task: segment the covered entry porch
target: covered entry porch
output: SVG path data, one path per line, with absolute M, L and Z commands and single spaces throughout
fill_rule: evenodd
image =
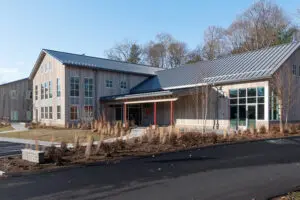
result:
M 174 102 L 178 100 L 178 97 L 169 91 L 161 91 L 159 92 L 148 93 L 140 94 L 133 94 L 121 96 L 108 97 L 101 99 L 101 102 L 104 106 L 105 114 L 109 120 L 114 121 L 122 121 L 124 124 L 129 123 L 133 123 L 139 126 L 160 125 L 174 125 L 175 120 L 174 119 Z

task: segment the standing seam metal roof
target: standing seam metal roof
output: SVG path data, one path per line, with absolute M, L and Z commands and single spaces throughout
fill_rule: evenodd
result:
M 137 93 L 147 91 L 151 91 L 169 89 L 188 86 L 197 84 L 214 83 L 216 84 L 226 82 L 232 82 L 254 80 L 270 77 L 300 46 L 300 42 L 292 42 L 294 43 L 284 44 L 262 49 L 229 56 L 211 61 L 202 61 L 192 64 L 184 65 L 180 67 L 156 72 L 157 77 L 151 77 L 131 90 L 131 93 Z
M 59 61 L 63 64 L 66 65 L 91 68 L 115 71 L 131 73 L 134 73 L 148 75 L 155 75 L 155 72 L 162 70 L 161 68 L 153 67 L 145 65 L 135 64 L 124 62 L 106 59 L 102 58 L 94 57 L 83 55 L 70 53 L 51 50 L 47 49 L 44 49 L 41 51 L 47 53 Z

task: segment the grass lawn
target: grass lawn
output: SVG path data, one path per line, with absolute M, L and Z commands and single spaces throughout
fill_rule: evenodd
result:
M 31 130 L 23 132 L 17 132 L 1 134 L 0 137 L 20 138 L 23 139 L 35 139 L 43 141 L 52 141 L 52 137 L 55 143 L 56 142 L 61 142 L 63 141 L 69 143 L 73 143 L 74 141 L 74 136 L 76 133 L 79 137 L 79 141 L 82 142 L 86 142 L 86 140 L 87 136 L 91 134 L 94 136 L 94 140 L 99 140 L 99 137 L 97 133 L 92 133 L 91 130 L 87 130 L 69 129 L 31 129 Z M 103 138 L 109 138 L 107 137 L 109 136 L 105 137 Z
M 14 130 L 11 126 L 8 126 L 4 127 L 0 127 L 0 132 L 7 131 Z

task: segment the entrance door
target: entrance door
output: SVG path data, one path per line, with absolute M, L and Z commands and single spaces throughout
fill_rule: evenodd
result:
M 128 120 L 131 121 L 135 121 L 133 122 L 137 125 L 140 125 L 141 123 L 141 109 L 140 105 L 129 105 L 128 108 Z
M 247 119 L 248 123 L 247 127 L 250 128 L 256 128 L 256 106 L 254 105 L 248 105 L 247 114 L 248 112 Z
M 11 111 L 11 121 L 18 121 L 18 111 Z

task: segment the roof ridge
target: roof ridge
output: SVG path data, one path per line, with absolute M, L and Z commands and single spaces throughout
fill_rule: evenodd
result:
M 41 49 L 45 51 L 50 51 L 62 53 L 73 55 L 87 57 L 99 59 L 110 61 L 122 63 L 130 64 L 138 66 L 142 66 L 154 68 L 158 68 L 157 67 L 151 66 L 152 65 L 140 64 L 136 64 L 124 61 L 120 61 L 106 58 L 99 57 L 86 55 L 84 54 L 71 53 L 69 52 L 61 51 L 49 49 Z

